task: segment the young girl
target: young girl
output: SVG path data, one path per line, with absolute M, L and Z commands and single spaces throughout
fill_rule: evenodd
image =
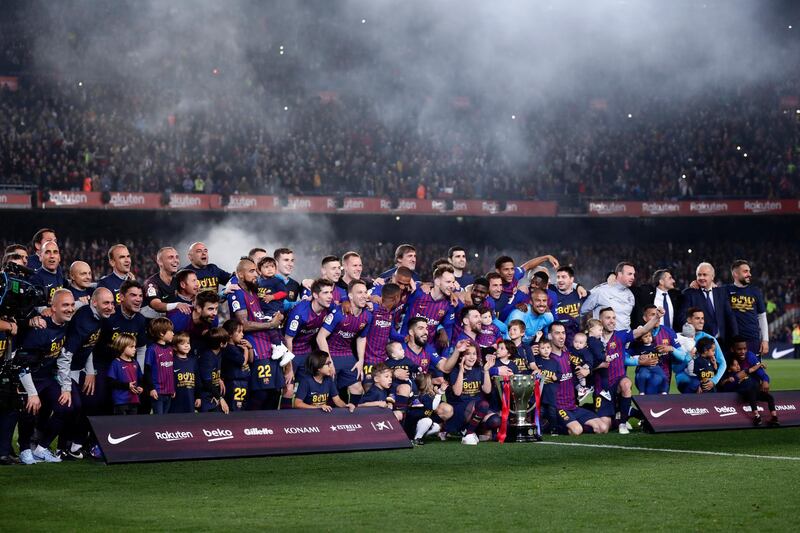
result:
M 150 324 L 150 335 L 157 341 L 148 346 L 146 350 L 144 375 L 145 387 L 149 392 L 153 414 L 165 414 L 169 412 L 172 399 L 175 395 L 175 387 L 173 371 L 174 354 L 171 344 L 174 336 L 173 325 L 169 319 L 160 317 L 153 320 Z
M 173 367 L 175 394 L 170 406 L 170 413 L 193 413 L 200 405 L 200 399 L 196 394 L 197 359 L 189 356 L 191 352 L 190 335 L 186 332 L 181 332 L 173 335 L 172 347 L 174 352 Z
M 136 352 L 136 337 L 126 333 L 122 333 L 112 343 L 113 351 L 118 354 L 108 371 L 109 382 L 112 389 L 113 411 L 114 415 L 136 415 L 140 401 L 139 396 L 144 390 L 140 385 L 142 378 L 142 371 L 135 358 Z
M 635 373 L 635 384 L 641 395 L 650 394 L 658 394 L 664 392 L 664 385 L 666 381 L 666 376 L 660 364 L 656 364 L 652 366 L 643 365 L 639 364 L 636 368 Z M 656 346 L 653 340 L 652 332 L 646 332 L 639 340 L 632 343 L 630 354 L 634 357 L 638 357 L 638 363 L 648 360 L 660 361 L 660 356 L 656 350 Z
M 520 373 L 514 361 L 517 354 L 517 350 L 512 340 L 501 340 L 496 343 L 495 354 L 486 356 L 487 363 L 491 360 L 494 364 L 490 368 L 490 377 L 499 376 L 509 376 Z M 502 407 L 496 385 L 492 380 L 492 385 L 493 389 L 489 399 L 490 409 L 499 413 Z
M 228 344 L 229 336 L 226 330 L 220 327 L 211 328 L 204 336 L 203 348 L 198 358 L 198 366 L 200 382 L 200 412 L 221 411 L 226 414 L 230 411 L 224 397 L 225 389 L 224 383 L 221 379 L 221 364 L 220 351 Z
M 251 345 L 244 337 L 243 323 L 236 319 L 231 319 L 223 323 L 223 327 L 230 337 L 229 343 L 221 351 L 221 367 L 222 381 L 226 384 L 225 399 L 231 411 L 242 410 L 246 399 L 251 372 L 250 365 L 253 359 L 253 349 Z
M 482 368 L 476 365 L 478 358 L 476 346 L 470 343 L 461 354 L 458 367 L 450 373 L 450 380 L 451 385 L 448 401 L 453 405 L 454 415 L 448 423 L 448 429 L 452 432 L 467 431 L 462 440 L 462 444 L 477 445 L 479 441 L 477 431 L 494 431 L 500 426 L 501 420 L 500 416 L 490 410 L 489 403 L 483 399 L 482 395 L 491 393 L 492 387 L 489 372 L 495 361 L 487 361 Z
M 334 379 L 334 370 L 333 363 L 328 353 L 318 350 L 313 350 L 306 359 L 306 366 L 307 374 L 301 377 L 298 385 L 293 407 L 303 409 L 320 409 L 325 412 L 332 412 L 331 402 L 335 407 L 346 408 L 352 412 L 355 408 L 354 404 L 344 402 L 339 396 Z

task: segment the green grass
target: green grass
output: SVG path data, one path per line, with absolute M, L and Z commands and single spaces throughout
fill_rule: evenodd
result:
M 469 448 L 456 442 L 432 443 L 416 449 L 381 452 L 109 466 L 90 462 L 0 468 L 0 531 L 104 530 L 286 530 L 493 531 L 526 529 L 656 531 L 740 530 L 785 531 L 795 529 L 796 491 L 800 461 L 696 455 L 657 451 L 592 448 L 536 444 L 524 445 L 485 443 Z M 548 442 L 568 442 L 800 457 L 800 428 L 653 435 L 641 434 L 549 438 Z M 800 361 L 779 361 L 769 364 L 774 390 L 800 388 Z

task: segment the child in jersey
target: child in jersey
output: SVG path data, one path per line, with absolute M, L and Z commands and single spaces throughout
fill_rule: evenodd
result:
M 224 384 L 221 379 L 221 351 L 227 346 L 230 337 L 227 331 L 221 327 L 216 327 L 209 330 L 204 336 L 203 348 L 198 358 L 198 370 L 200 385 L 201 412 L 221 411 L 226 414 L 230 411 L 223 395 Z
M 109 383 L 112 389 L 113 411 L 114 415 L 137 415 L 140 401 L 139 396 L 143 391 L 141 384 L 143 374 L 135 357 L 136 353 L 136 337 L 130 334 L 122 333 L 113 341 L 112 348 L 118 355 L 113 361 L 108 371 Z
M 609 391 L 608 376 L 608 369 L 609 363 L 606 359 L 605 347 L 602 341 L 603 326 L 601 320 L 590 318 L 586 324 L 587 346 L 593 358 L 593 375 L 598 376 L 600 383 L 600 391 L 595 390 L 595 394 L 603 395 L 609 402 L 611 398 Z M 596 378 L 595 384 L 598 383 Z
M 266 316 L 266 321 L 271 321 L 276 314 L 284 311 L 284 303 L 288 295 L 285 290 L 285 285 L 282 280 L 276 277 L 277 268 L 277 264 L 274 258 L 267 256 L 260 260 L 257 266 L 259 273 L 259 277 L 257 281 L 258 289 L 257 294 L 260 301 L 261 310 Z M 272 344 L 279 345 L 283 342 L 281 327 L 268 330 L 269 339 Z
M 418 374 L 415 382 L 419 393 L 414 404 L 419 406 L 410 408 L 404 426 L 415 445 L 422 445 L 424 437 L 439 433 L 442 439 L 446 438 L 446 433 L 440 433 L 445 424 L 453 415 L 453 407 L 445 401 L 445 394 L 448 386 L 446 381 L 437 387 L 433 383 L 433 379 L 430 374 Z
M 542 339 L 539 343 L 538 348 L 539 353 L 536 357 L 536 363 L 543 386 L 540 402 L 542 416 L 546 423 L 546 427 L 550 430 L 551 434 L 558 434 L 558 421 L 556 405 L 556 390 L 561 377 L 561 372 L 559 364 L 554 360 L 550 356 L 552 352 L 552 345 L 550 341 L 546 339 Z
M 160 317 L 153 320 L 150 324 L 150 334 L 157 341 L 149 345 L 146 351 L 144 375 L 145 388 L 149 391 L 153 414 L 167 414 L 170 410 L 171 402 L 175 395 L 175 388 L 173 368 L 174 355 L 171 343 L 174 337 L 173 324 L 168 318 Z
M 510 376 L 520 373 L 514 361 L 518 351 L 512 340 L 501 340 L 496 343 L 495 354 L 485 356 L 488 362 L 492 357 L 493 365 L 490 369 L 490 377 L 499 376 Z M 494 411 L 499 412 L 502 408 L 502 406 L 496 384 L 493 378 L 492 383 L 493 389 L 489 400 L 490 408 Z
M 196 383 L 197 375 L 197 359 L 190 356 L 192 350 L 190 342 L 190 335 L 186 332 L 175 333 L 172 342 L 174 356 L 173 363 L 173 372 L 175 379 L 175 396 L 172 400 L 169 413 L 193 413 L 200 405 L 200 399 L 197 395 Z
M 333 407 L 346 408 L 351 412 L 355 409 L 355 405 L 345 402 L 339 397 L 334 378 L 334 366 L 329 354 L 315 348 L 307 357 L 305 363 L 307 373 L 300 377 L 293 405 L 294 408 L 305 409 L 319 409 L 325 412 L 331 412 Z
M 476 340 L 481 349 L 494 348 L 497 342 L 502 339 L 503 336 L 499 328 L 493 322 L 494 319 L 492 310 L 487 308 L 481 311 L 481 331 L 477 336 Z
M 395 398 L 391 391 L 393 383 L 393 372 L 390 367 L 384 363 L 379 363 L 374 366 L 372 375 L 373 379 L 373 386 L 364 394 L 358 407 L 376 407 L 394 409 L 395 405 Z M 398 421 L 403 419 L 403 411 L 393 410 L 394 415 Z M 407 395 L 409 390 L 404 390 Z
M 761 389 L 761 380 L 755 375 L 761 366 L 754 366 L 744 371 L 735 355 L 730 360 L 725 374 L 718 384 L 719 390 L 725 392 L 736 392 L 750 407 L 753 418 L 753 426 L 761 425 L 761 416 L 758 410 L 757 401 L 766 402 L 770 413 L 770 418 L 766 424 L 774 428 L 780 425 L 778 419 L 774 397 L 768 392 Z
M 254 354 L 252 345 L 244 337 L 243 324 L 235 318 L 225 321 L 222 326 L 230 336 L 230 340 L 221 353 L 221 371 L 222 379 L 225 384 L 225 399 L 230 411 L 242 410 L 246 400 L 251 373 L 250 364 L 253 360 Z
M 631 356 L 637 357 L 640 364 L 636 366 L 635 377 L 636 386 L 641 395 L 664 393 L 664 384 L 666 380 L 666 376 L 660 364 L 656 364 L 652 366 L 641 365 L 641 362 L 648 360 L 654 360 L 658 362 L 660 357 L 656 350 L 652 332 L 646 332 L 636 341 L 631 343 L 630 350 Z
M 449 381 L 451 385 L 449 392 L 448 401 L 453 405 L 454 415 L 448 422 L 448 429 L 452 432 L 464 431 L 465 435 L 462 439 L 462 444 L 477 445 L 479 441 L 478 432 L 491 432 L 497 429 L 501 423 L 501 417 L 491 410 L 488 402 L 484 399 L 484 395 L 491 394 L 492 388 L 489 372 L 495 361 L 486 362 L 482 368 L 478 363 L 478 357 L 476 345 L 470 343 L 461 354 L 458 367 L 451 372 Z
M 716 346 L 714 340 L 708 337 L 703 337 L 696 343 L 697 356 L 694 360 L 694 371 L 696 383 L 697 387 L 695 389 L 697 393 L 716 392 L 713 380 L 717 370 L 716 355 Z M 711 386 L 707 386 L 710 382 Z

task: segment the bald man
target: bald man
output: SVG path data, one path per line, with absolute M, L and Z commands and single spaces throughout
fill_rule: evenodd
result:
M 226 285 L 231 278 L 231 274 L 223 270 L 213 263 L 209 263 L 209 251 L 206 245 L 201 242 L 195 242 L 189 248 L 187 256 L 190 263 L 183 268 L 194 271 L 197 275 L 200 285 L 200 290 L 212 290 L 218 293 L 220 286 Z
M 164 247 L 159 250 L 156 257 L 156 262 L 160 271 L 145 280 L 144 287 L 144 302 L 145 306 L 141 311 L 143 315 L 150 319 L 159 317 L 174 309 L 178 309 L 185 314 L 191 313 L 191 305 L 184 303 L 175 300 L 177 285 L 175 277 L 180 265 L 179 255 L 176 249 L 172 247 Z
M 77 309 L 89 303 L 95 285 L 93 282 L 92 270 L 88 263 L 81 261 L 75 261 L 70 265 L 69 272 L 69 282 L 67 287 L 72 293 L 75 300 L 76 309 Z

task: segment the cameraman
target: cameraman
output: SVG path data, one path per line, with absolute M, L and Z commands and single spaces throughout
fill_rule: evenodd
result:
M 25 410 L 20 416 L 18 437 L 20 449 L 20 460 L 25 464 L 33 464 L 39 461 L 60 462 L 61 460 L 48 449 L 55 437 L 59 435 L 72 414 L 74 405 L 80 402 L 79 397 L 72 394 L 72 381 L 69 373 L 70 363 L 63 349 L 66 337 L 67 325 L 74 313 L 74 298 L 70 290 L 61 288 L 53 293 L 50 309 L 52 315 L 43 319 L 45 328 L 30 329 L 25 335 L 15 357 L 18 364 L 29 366 L 20 375 L 21 381 L 27 395 Z M 31 442 L 36 424 L 37 415 L 44 406 L 43 413 L 53 413 L 40 421 L 41 438 L 39 443 L 32 451 Z

